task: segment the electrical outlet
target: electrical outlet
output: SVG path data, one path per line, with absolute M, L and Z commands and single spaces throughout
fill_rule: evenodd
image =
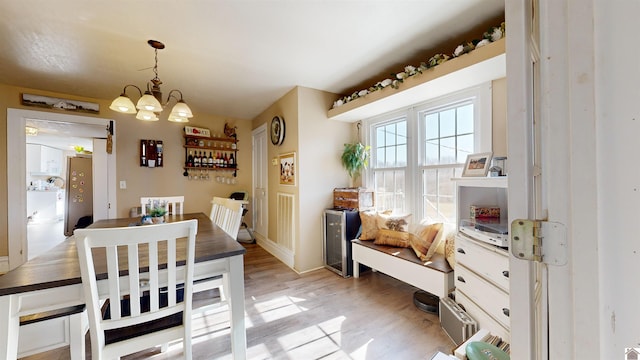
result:
M 120 189 L 126 189 L 126 181 L 122 180 L 119 185 L 120 185 Z

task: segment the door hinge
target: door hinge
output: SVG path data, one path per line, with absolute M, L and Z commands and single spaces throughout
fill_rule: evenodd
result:
M 513 255 L 517 258 L 524 260 L 540 262 L 550 265 L 560 266 L 567 264 L 567 251 L 566 228 L 564 224 L 539 220 L 517 219 L 511 223 L 511 244 L 510 248 Z

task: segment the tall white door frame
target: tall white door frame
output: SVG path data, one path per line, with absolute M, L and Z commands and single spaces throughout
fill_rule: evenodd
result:
M 267 150 L 267 126 L 265 123 L 252 131 L 252 181 L 253 193 L 252 218 L 254 234 L 258 240 L 268 239 L 268 168 L 269 164 Z
M 596 134 L 594 40 L 594 3 L 565 0 L 505 0 L 507 31 L 508 139 L 509 175 L 509 215 L 511 219 L 538 217 L 566 225 L 567 263 L 561 266 L 548 266 L 546 276 L 549 292 L 540 300 L 548 302 L 546 318 L 548 333 L 541 338 L 535 338 L 536 321 L 535 284 L 541 273 L 536 272 L 534 264 L 512 258 L 510 262 L 511 326 L 511 357 L 515 359 L 583 359 L 600 358 L 600 288 L 598 246 L 598 210 Z M 539 69 L 535 69 L 530 51 L 531 20 L 534 13 L 539 14 Z M 539 191 L 545 213 L 536 213 L 535 192 Z M 537 168 L 534 164 L 536 146 L 541 149 L 540 156 L 545 169 Z M 539 122 L 540 133 L 535 134 L 533 119 Z M 532 179 L 541 175 L 542 180 L 539 188 Z M 538 86 L 539 99 L 535 100 L 534 83 Z
M 105 126 L 105 137 L 107 127 L 113 120 L 108 119 L 57 113 L 7 108 L 7 171 L 7 179 L 9 211 L 7 215 L 8 219 L 8 264 L 2 264 L 3 272 L 13 269 L 27 261 L 27 237 L 26 184 L 26 136 L 24 130 L 27 118 L 55 121 L 100 125 Z M 111 218 L 116 217 L 116 157 L 115 134 L 113 140 L 113 153 L 107 156 L 106 163 L 108 167 L 101 169 L 105 173 L 101 175 L 93 174 L 107 180 L 108 194 L 106 198 L 109 202 L 103 206 L 108 208 L 107 214 Z M 102 205 L 94 203 L 94 207 Z M 21 189 L 26 191 L 15 191 Z

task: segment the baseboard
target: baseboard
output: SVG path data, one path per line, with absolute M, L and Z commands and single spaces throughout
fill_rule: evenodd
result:
M 263 239 L 256 236 L 257 244 L 268 252 L 284 263 L 284 264 L 293 269 L 294 267 L 294 254 L 290 249 L 286 249 L 274 242 L 268 239 Z

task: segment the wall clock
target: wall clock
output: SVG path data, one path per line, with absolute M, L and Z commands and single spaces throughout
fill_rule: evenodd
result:
M 271 120 L 270 135 L 272 144 L 276 145 L 280 145 L 283 143 L 285 135 L 285 125 L 284 121 L 281 117 L 276 116 Z

